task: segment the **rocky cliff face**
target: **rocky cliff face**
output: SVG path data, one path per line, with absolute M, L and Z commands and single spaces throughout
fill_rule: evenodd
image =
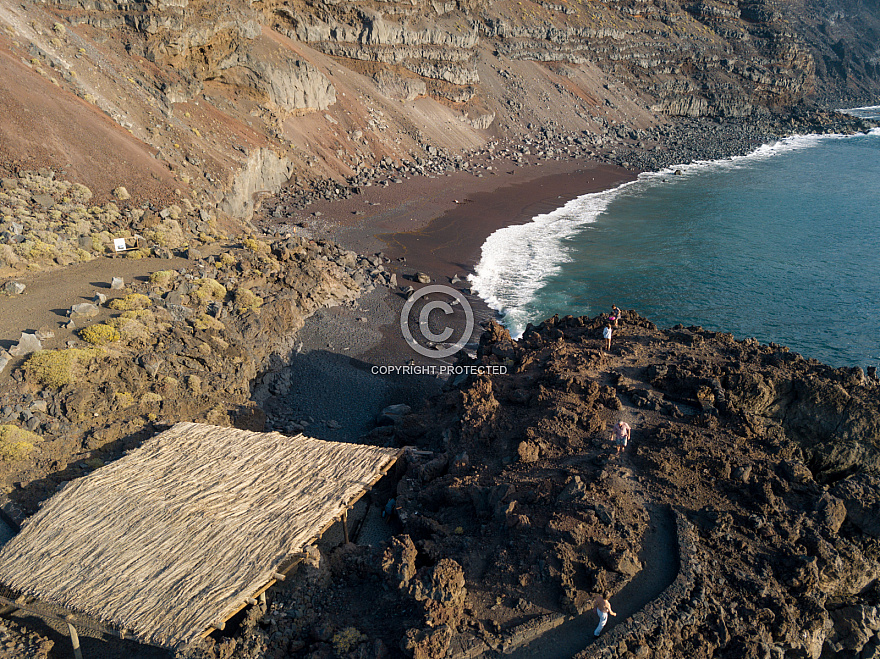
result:
M 183 193 L 245 219 L 252 212 L 255 192 L 275 191 L 284 179 L 347 178 L 384 158 L 411 162 L 438 152 L 459 153 L 485 145 L 491 138 L 521 138 L 533 124 L 568 135 L 601 135 L 611 124 L 637 130 L 672 121 L 677 117 L 749 117 L 792 106 L 818 93 L 871 94 L 877 87 L 876 51 L 858 34 L 876 29 L 876 13 L 869 7 L 823 8 L 816 19 L 811 6 L 760 0 L 704 0 L 697 2 L 614 0 L 597 4 L 574 0 L 512 2 L 395 0 L 359 2 L 317 0 L 99 2 L 95 0 L 51 0 L 40 5 L 22 4 L 0 8 L 0 48 L 8 55 L 4 84 L 14 96 L 25 73 L 66 99 L 73 94 L 83 100 L 75 113 L 49 115 L 47 123 L 69 127 L 110 117 L 130 141 L 147 146 Z M 28 132 L 7 135 L 25 141 L 12 156 L 35 170 L 32 153 L 46 146 Z M 60 166 L 71 149 L 62 135 L 60 149 L 50 149 L 41 165 Z M 267 150 L 279 166 L 267 168 Z
M 653 658 L 794 656 L 816 658 L 873 657 L 880 651 L 878 517 L 880 510 L 880 434 L 877 378 L 858 369 L 833 369 L 779 347 L 690 326 L 661 330 L 634 313 L 626 311 L 611 351 L 601 349 L 603 318 L 553 318 L 527 330 L 518 342 L 496 324 L 482 335 L 476 359 L 462 362 L 487 368 L 485 375 L 458 377 L 422 411 L 375 430 L 375 437 L 424 450 L 407 456 L 407 470 L 394 493 L 401 533 L 383 557 L 341 549 L 330 557 L 338 582 L 325 601 L 356 601 L 359 592 L 374 585 L 379 564 L 394 587 L 381 590 L 382 611 L 395 611 L 395 630 L 385 626 L 373 638 L 412 657 L 502 656 L 542 631 L 549 640 L 533 656 L 564 657 L 565 633 L 553 629 L 565 614 L 590 612 L 595 591 L 610 592 L 614 609 L 639 611 L 592 643 L 593 613 L 579 619 L 581 658 L 627 656 Z M 402 567 L 444 563 L 463 566 L 463 595 L 443 628 L 410 604 Z M 270 654 L 289 643 L 306 653 L 319 651 L 321 642 L 307 638 L 309 628 L 353 625 L 360 629 L 380 629 L 369 610 L 353 616 L 351 607 L 308 608 L 300 601 L 288 605 L 299 613 L 266 638 Z M 650 593 L 624 587 L 644 572 L 673 572 Z M 611 427 L 620 419 L 632 425 L 632 441 L 619 456 L 611 441 Z M 665 536 L 647 529 L 670 526 L 669 511 L 674 512 L 674 529 Z M 504 367 L 508 373 L 489 375 L 488 367 Z

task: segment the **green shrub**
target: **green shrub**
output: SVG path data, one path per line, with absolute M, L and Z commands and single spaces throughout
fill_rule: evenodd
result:
M 141 310 L 152 306 L 152 302 L 148 296 L 137 293 L 132 293 L 120 298 L 116 298 L 107 303 L 110 309 L 121 311 Z
M 163 288 L 167 288 L 171 282 L 175 279 L 176 275 L 175 271 L 171 270 L 160 270 L 151 274 L 149 279 L 150 283 Z
M 238 288 L 234 293 L 234 300 L 237 311 L 241 313 L 259 308 L 263 302 L 263 298 L 257 295 L 247 288 Z
M 257 253 L 264 252 L 269 250 L 269 246 L 263 242 L 250 237 L 242 239 L 242 245 L 247 249 L 252 252 Z
M 39 240 L 26 240 L 14 248 L 18 254 L 27 260 L 34 261 L 52 260 L 58 255 L 58 251 L 55 246 Z
M 68 348 L 57 350 L 40 350 L 33 353 L 24 364 L 22 368 L 26 376 L 30 379 L 45 386 L 57 389 L 76 380 L 86 366 L 100 355 L 101 351 L 97 349 L 84 349 Z
M 107 324 L 99 324 L 84 328 L 78 332 L 81 339 L 89 343 L 98 346 L 103 346 L 116 341 L 120 340 L 121 336 L 117 328 Z
M 126 318 L 120 317 L 111 320 L 108 324 L 117 330 L 121 338 L 126 341 L 141 340 L 147 340 L 151 334 L 148 328 L 139 320 L 132 318 Z M 137 312 L 124 312 L 127 314 Z
M 136 320 L 143 323 L 151 323 L 155 321 L 155 314 L 149 309 L 137 309 L 124 312 L 118 317 L 123 320 Z
M 140 404 L 143 406 L 149 406 L 161 404 L 164 399 L 160 394 L 153 392 L 147 392 L 141 397 Z
M 207 314 L 201 314 L 192 318 L 188 321 L 195 330 L 206 330 L 211 329 L 220 331 L 224 329 L 226 324 Z
M 342 656 L 352 651 L 361 643 L 369 639 L 363 634 L 353 627 L 347 627 L 334 635 L 332 638 L 332 645 L 337 656 Z
M 203 279 L 197 279 L 192 282 L 194 287 L 190 294 L 201 304 L 207 304 L 212 301 L 221 301 L 225 299 L 228 290 L 224 286 L 214 279 L 205 278 Z
M 40 441 L 40 437 L 36 434 L 11 424 L 4 424 L 0 426 L 0 460 L 7 461 L 22 459 L 28 456 L 34 448 L 34 444 Z
M 134 403 L 134 398 L 132 394 L 128 392 L 116 392 L 114 395 L 114 402 L 118 409 L 125 409 L 132 406 Z

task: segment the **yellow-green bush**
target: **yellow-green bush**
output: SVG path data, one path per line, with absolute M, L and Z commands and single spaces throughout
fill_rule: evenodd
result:
M 57 350 L 40 350 L 33 353 L 24 364 L 22 368 L 29 379 L 45 386 L 57 389 L 74 381 L 88 364 L 99 356 L 102 352 L 97 349 L 84 349 L 69 348 Z
M 167 288 L 171 282 L 175 279 L 176 275 L 175 271 L 171 270 L 160 270 L 151 274 L 149 279 L 150 283 L 163 288 Z
M 17 253 L 24 258 L 31 261 L 52 260 L 58 255 L 58 250 L 52 245 L 40 240 L 26 240 L 14 248 Z
M 147 340 L 150 336 L 150 331 L 141 321 L 133 318 L 124 318 L 120 317 L 111 320 L 108 324 L 117 330 L 121 338 L 127 341 L 138 340 Z M 134 313 L 132 312 L 124 312 L 127 313 Z
M 98 346 L 103 346 L 116 341 L 120 340 L 121 336 L 117 328 L 107 324 L 99 324 L 84 328 L 78 331 L 80 338 L 89 343 Z
M 215 279 L 207 278 L 197 279 L 192 282 L 193 288 L 189 294 L 201 304 L 206 304 L 212 301 L 222 301 L 225 297 L 227 293 L 227 289 Z
M 261 252 L 268 251 L 269 247 L 267 244 L 263 242 L 250 237 L 247 237 L 242 240 L 242 245 L 247 249 L 255 253 L 259 253 Z
M 120 298 L 115 298 L 108 303 L 108 308 L 120 311 L 141 310 L 152 306 L 152 302 L 148 296 L 137 293 L 132 293 Z
M 124 409 L 130 407 L 134 404 L 134 398 L 132 394 L 128 392 L 116 392 L 114 395 L 114 401 L 119 409 Z
M 189 321 L 193 328 L 197 330 L 206 330 L 211 329 L 219 331 L 225 329 L 224 323 L 207 314 L 201 314 L 192 318 Z
M 7 461 L 21 459 L 27 457 L 34 448 L 34 444 L 40 440 L 39 436 L 27 430 L 11 424 L 4 424 L 0 426 L 0 460 Z
M 159 246 L 174 249 L 183 245 L 186 241 L 182 228 L 178 222 L 172 219 L 166 219 L 144 233 L 145 238 Z
M 126 320 L 136 320 L 143 323 L 151 323 L 155 321 L 155 315 L 151 309 L 136 309 L 123 312 L 119 317 L 119 319 Z
M 222 266 L 227 267 L 234 265 L 238 260 L 231 253 L 225 252 L 220 256 L 219 261 Z
M 350 652 L 360 644 L 369 638 L 353 627 L 348 627 L 334 634 L 331 641 L 335 652 L 337 656 L 341 656 Z
M 263 298 L 257 295 L 247 288 L 240 288 L 235 290 L 234 295 L 234 300 L 237 311 L 241 313 L 259 308 L 263 302 Z
M 160 394 L 153 392 L 146 392 L 141 398 L 140 402 L 142 406 L 149 406 L 161 404 L 164 399 Z

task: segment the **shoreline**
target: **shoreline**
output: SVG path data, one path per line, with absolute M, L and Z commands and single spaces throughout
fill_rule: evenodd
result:
M 415 177 L 387 187 L 371 186 L 347 200 L 323 201 L 311 205 L 308 215 L 301 213 L 285 219 L 306 224 L 304 228 L 316 238 L 329 238 L 350 249 L 383 255 L 386 269 L 397 276 L 398 286 L 389 289 L 383 300 L 392 313 L 382 313 L 381 341 L 363 352 L 350 345 L 351 353 L 368 362 L 399 365 L 409 363 L 429 365 L 437 361 L 417 355 L 405 342 L 397 322 L 407 297 L 400 290 L 411 285 L 416 291 L 424 285 L 413 280 L 417 272 L 428 274 L 432 284 L 451 285 L 454 276 L 461 278 L 455 287 L 464 293 L 474 312 L 475 322 L 473 340 L 477 340 L 482 330 L 480 325 L 497 315 L 480 297 L 469 292 L 466 276 L 472 274 L 486 239 L 497 230 L 511 225 L 528 223 L 537 215 L 551 211 L 584 194 L 605 191 L 637 178 L 639 172 L 602 162 L 570 160 L 522 165 L 510 163 L 498 168 L 495 175 L 477 177 L 470 173 L 458 172 L 441 178 Z M 285 230 L 289 223 L 274 223 L 266 217 L 260 224 L 276 231 Z M 464 317 L 455 317 L 452 323 L 456 337 L 462 336 Z M 373 312 L 377 307 L 377 301 L 366 303 Z
M 349 304 L 317 311 L 294 336 L 295 349 L 287 357 L 281 391 L 254 391 L 254 397 L 267 414 L 267 428 L 296 433 L 305 420 L 308 434 L 322 439 L 382 443 L 382 427 L 375 427 L 376 415 L 386 406 L 403 403 L 416 410 L 450 378 L 440 371 L 462 353 L 441 360 L 419 355 L 405 340 L 399 324 L 407 297 L 401 290 L 410 285 L 416 290 L 426 286 L 413 280 L 416 272 L 428 273 L 432 283 L 451 286 L 463 292 L 473 312 L 474 327 L 465 352 L 470 352 L 487 322 L 497 317 L 481 298 L 469 292 L 465 276 L 472 272 L 487 236 L 505 226 L 527 223 L 537 214 L 550 211 L 581 195 L 613 188 L 639 175 L 614 165 L 591 161 L 565 161 L 545 165 L 511 166 L 495 176 L 481 178 L 461 172 L 440 179 L 414 178 L 388 188 L 376 186 L 350 200 L 315 203 L 310 210 L 312 238 L 328 238 L 361 253 L 381 254 L 384 268 L 397 276 L 397 286 L 376 288 Z M 466 319 L 459 311 L 447 318 L 433 312 L 453 330 L 452 342 L 463 336 Z M 375 211 L 370 217 L 352 212 L 366 207 Z M 429 371 L 405 372 L 408 365 Z M 375 372 L 385 366 L 393 372 Z M 452 284 L 455 274 L 463 278 Z

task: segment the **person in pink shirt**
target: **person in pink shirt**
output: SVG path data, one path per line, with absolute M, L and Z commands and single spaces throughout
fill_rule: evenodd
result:
M 615 425 L 613 429 L 612 438 L 614 444 L 618 455 L 623 452 L 627 445 L 631 434 L 631 426 L 621 419 Z

